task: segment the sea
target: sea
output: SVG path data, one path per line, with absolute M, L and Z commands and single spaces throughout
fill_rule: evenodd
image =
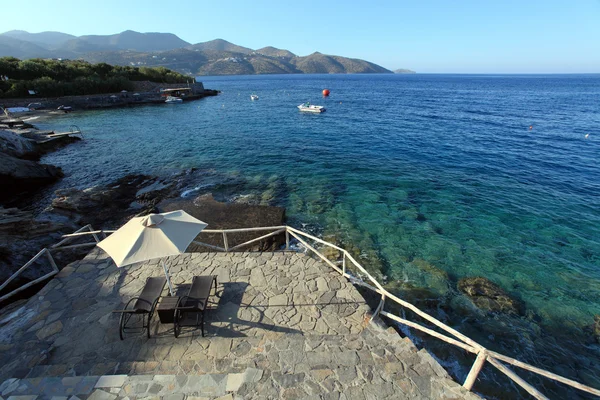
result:
M 187 173 L 189 182 L 180 195 L 189 198 L 208 193 L 222 201 L 244 201 L 285 207 L 289 224 L 352 249 L 361 263 L 383 281 L 386 286 L 487 347 L 600 389 L 600 344 L 593 334 L 594 317 L 600 313 L 600 75 L 504 75 L 368 74 L 362 75 L 289 75 L 200 77 L 206 88 L 221 90 L 220 95 L 183 103 L 76 112 L 39 121 L 39 128 L 63 130 L 74 124 L 83 130 L 85 139 L 44 157 L 41 161 L 62 167 L 66 177 L 55 187 L 86 187 L 109 183 L 126 174 L 139 173 L 171 177 Z M 516 313 L 482 311 L 457 289 L 460 279 L 481 276 L 496 284 L 523 307 Z M 464 379 L 475 357 L 404 328 L 417 344 L 430 350 L 459 382 Z M 492 398 L 528 398 L 488 363 L 474 389 Z M 515 368 L 516 372 L 551 398 L 587 398 L 581 393 Z M 324 114 L 302 114 L 296 106 L 307 101 L 327 108 Z M 401 308 L 402 315 L 423 322 Z M 324 89 L 330 89 L 329 97 L 321 96 Z

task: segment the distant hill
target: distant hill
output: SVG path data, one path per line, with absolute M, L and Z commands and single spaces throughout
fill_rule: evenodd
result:
M 31 33 L 21 30 L 13 30 L 4 33 L 0 36 L 7 36 L 24 41 L 27 41 L 38 45 L 45 48 L 51 49 L 58 48 L 69 40 L 76 38 L 75 36 L 59 32 L 49 31 L 37 33 Z
M 393 71 L 393 72 L 397 74 L 414 74 L 417 72 L 407 69 L 397 69 Z
M 122 50 L 149 51 L 162 51 L 189 46 L 189 43 L 170 33 L 141 33 L 129 30 L 118 34 L 110 35 L 89 35 L 81 36 L 72 40 L 66 44 L 70 51 L 74 48 L 78 48 L 80 52 Z
M 0 56 L 11 56 L 19 58 L 31 58 L 32 53 L 39 57 L 48 57 L 51 53 L 49 50 L 34 43 L 17 39 L 10 36 L 0 35 Z
M 296 55 L 290 51 L 269 46 L 255 50 L 234 44 L 222 39 L 217 39 L 192 45 L 171 33 L 143 33 L 128 31 L 113 35 L 89 35 L 77 37 L 57 32 L 45 32 L 34 34 L 23 31 L 11 31 L 0 35 L 0 56 L 13 56 L 24 59 L 31 58 L 62 58 L 81 59 L 95 63 L 104 62 L 114 65 L 141 66 L 163 66 L 182 73 L 192 75 L 276 74 L 301 73 L 392 73 L 385 68 L 363 60 L 323 54 L 318 52 L 302 57 Z
M 236 45 L 222 39 L 216 39 L 206 42 L 198 43 L 189 47 L 190 49 L 204 51 L 204 50 L 221 51 L 234 52 L 248 54 L 254 50 Z
M 271 57 L 292 58 L 297 56 L 295 54 L 287 50 L 279 49 L 276 48 L 271 46 L 267 46 L 257 50 L 255 50 L 255 53 Z
M 363 60 L 346 58 L 344 57 L 326 55 L 317 52 L 305 57 L 297 57 L 291 60 L 298 69 L 305 73 L 389 73 L 390 71 L 380 66 Z

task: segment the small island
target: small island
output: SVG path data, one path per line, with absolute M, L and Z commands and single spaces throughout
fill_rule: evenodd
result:
M 416 74 L 416 71 L 411 70 L 407 69 L 397 69 L 393 71 L 396 74 Z

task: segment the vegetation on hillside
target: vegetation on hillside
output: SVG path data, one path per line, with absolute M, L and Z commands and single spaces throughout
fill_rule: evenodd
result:
M 133 81 L 149 81 L 163 83 L 186 83 L 191 77 L 170 70 L 164 67 L 145 67 L 113 66 L 106 63 L 91 64 L 85 61 L 75 60 L 67 60 L 63 61 L 46 59 L 38 59 L 22 60 L 12 57 L 2 57 L 0 63 L 0 98 L 27 97 L 51 97 L 71 95 L 84 95 L 117 92 L 124 90 L 133 90 Z M 29 90 L 35 91 L 36 95 L 30 95 Z

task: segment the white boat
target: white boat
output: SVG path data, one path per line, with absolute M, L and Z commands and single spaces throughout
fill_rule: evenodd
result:
M 184 100 L 178 97 L 172 96 L 167 96 L 165 103 L 175 104 L 176 103 L 182 103 L 183 101 Z
M 258 100 L 259 98 L 259 96 L 254 94 L 253 94 L 250 96 L 251 100 Z
M 313 105 L 312 105 L 308 102 L 297 106 L 298 108 L 301 112 L 320 113 L 325 112 L 326 110 L 323 106 Z

